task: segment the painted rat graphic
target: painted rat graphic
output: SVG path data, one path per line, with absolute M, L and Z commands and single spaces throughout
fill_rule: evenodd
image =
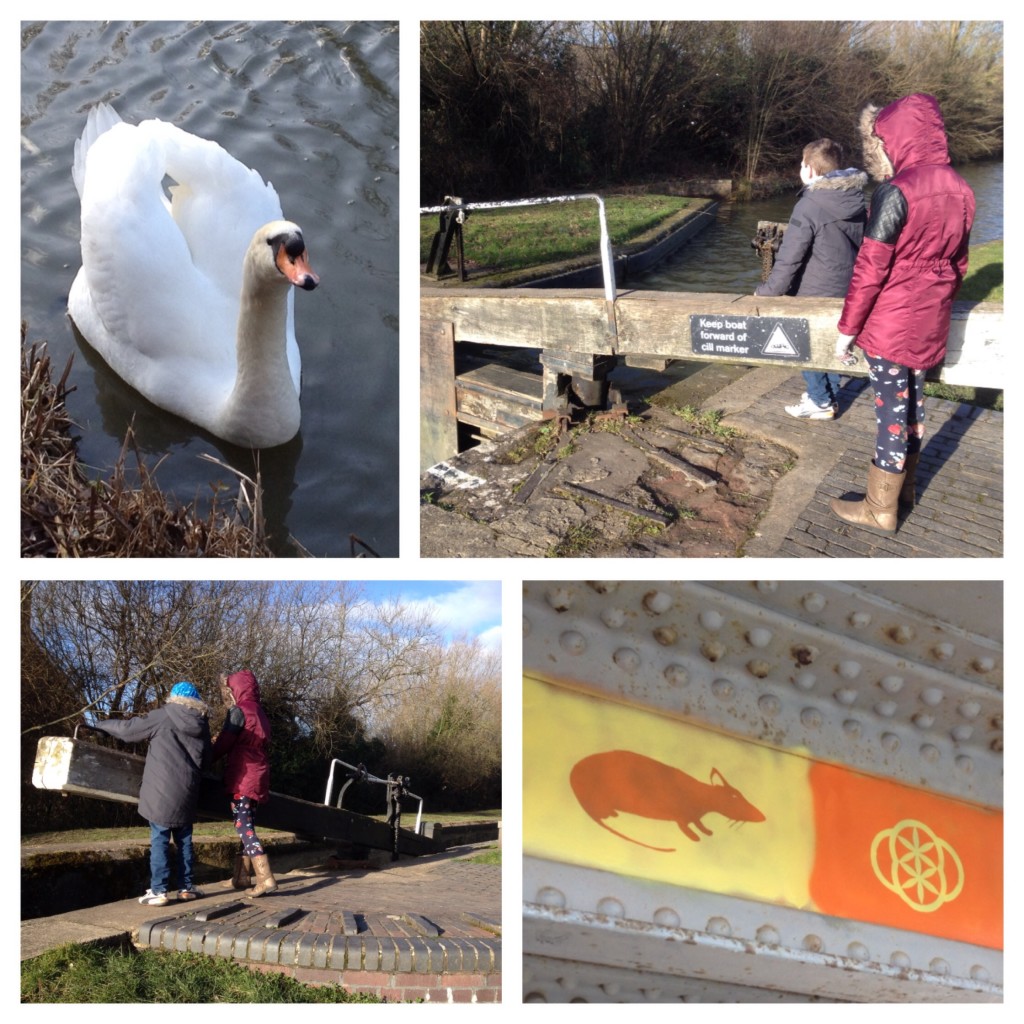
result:
M 590 755 L 577 762 L 570 773 L 570 784 L 581 806 L 595 822 L 621 838 L 659 852 L 674 852 L 674 848 L 653 847 L 625 835 L 608 826 L 604 820 L 623 812 L 657 820 L 675 821 L 685 836 L 696 843 L 701 839 L 694 827 L 708 837 L 713 833 L 700 821 L 703 816 L 712 812 L 720 813 L 734 822 L 762 822 L 766 816 L 754 806 L 713 767 L 710 774 L 711 784 L 706 784 L 674 767 L 632 751 L 616 750 Z

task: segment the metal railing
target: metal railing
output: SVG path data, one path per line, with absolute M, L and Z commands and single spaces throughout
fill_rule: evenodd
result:
M 602 197 L 593 193 L 542 198 L 478 203 L 464 203 L 451 197 L 446 197 L 448 201 L 445 205 L 420 208 L 420 214 L 442 213 L 460 215 L 465 211 L 505 209 L 586 200 L 597 202 L 600 228 L 600 250 L 609 334 L 614 337 L 617 333 L 614 309 L 616 290 L 612 248 L 607 227 L 605 206 Z
M 345 792 L 355 781 L 365 781 L 389 786 L 394 783 L 395 779 L 382 779 L 368 772 L 363 765 L 356 766 L 339 759 L 332 759 L 323 804 L 331 807 L 331 796 L 334 786 L 336 765 L 341 765 L 355 773 L 346 780 L 339 791 L 337 802 L 334 806 L 341 808 Z M 423 806 L 423 799 L 409 790 L 404 790 L 404 794 L 418 801 L 418 808 L 414 832 L 419 835 L 421 826 Z

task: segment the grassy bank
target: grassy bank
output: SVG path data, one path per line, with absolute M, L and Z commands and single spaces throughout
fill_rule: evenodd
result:
M 71 943 L 21 963 L 21 1003 L 380 1003 L 377 997 L 351 994 L 336 986 L 307 986 L 285 976 L 255 972 L 230 961 L 195 954 L 137 951 L 130 946 L 115 948 Z
M 964 301 L 986 301 L 1003 302 L 1004 269 L 1003 260 L 1003 241 L 999 240 L 971 247 L 969 255 L 969 269 L 956 299 Z
M 600 230 L 597 206 L 592 200 L 490 211 L 471 211 L 463 228 L 465 265 L 476 274 L 519 272 L 547 264 L 578 260 L 593 261 L 599 254 Z M 664 195 L 604 196 L 609 235 L 614 248 L 641 243 L 646 236 L 657 232 L 678 217 L 697 211 L 707 204 L 706 200 Z M 426 264 L 432 239 L 438 227 L 438 217 L 434 215 L 420 217 L 420 262 Z

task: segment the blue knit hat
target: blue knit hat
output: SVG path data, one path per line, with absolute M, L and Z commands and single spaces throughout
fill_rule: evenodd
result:
M 201 698 L 198 690 L 192 683 L 186 682 L 179 682 L 172 687 L 171 696 L 185 697 L 199 700 Z

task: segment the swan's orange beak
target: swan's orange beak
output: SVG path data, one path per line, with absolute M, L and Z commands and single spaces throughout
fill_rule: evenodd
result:
M 304 246 L 296 255 L 289 255 L 288 248 L 295 248 L 293 244 L 279 246 L 276 255 L 276 265 L 283 275 L 294 285 L 305 290 L 313 290 L 319 283 L 319 277 L 311 268 L 308 261 L 308 253 Z

